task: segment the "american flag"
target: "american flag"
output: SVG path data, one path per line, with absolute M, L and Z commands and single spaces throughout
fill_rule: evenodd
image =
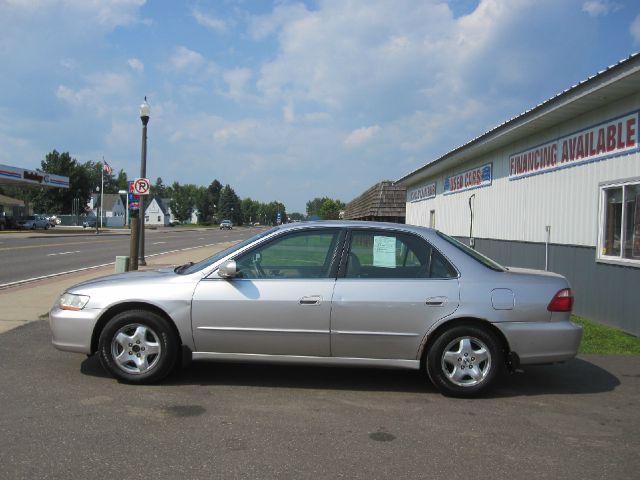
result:
M 103 165 L 104 172 L 105 172 L 110 175 L 112 174 L 112 168 L 107 162 L 103 160 L 104 166 Z

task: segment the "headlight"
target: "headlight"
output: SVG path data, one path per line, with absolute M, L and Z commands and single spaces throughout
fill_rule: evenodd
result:
M 64 293 L 60 298 L 58 302 L 59 307 L 64 310 L 82 310 L 88 302 L 90 298 L 89 296 L 79 295 L 67 293 Z

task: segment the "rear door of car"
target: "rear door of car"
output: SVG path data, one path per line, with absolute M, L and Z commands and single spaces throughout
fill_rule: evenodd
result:
M 345 357 L 399 359 L 415 359 L 425 333 L 432 324 L 455 311 L 459 303 L 459 287 L 457 270 L 423 238 L 413 233 L 396 230 L 352 229 L 348 235 L 334 292 L 331 317 L 331 356 Z
M 330 356 L 330 322 L 331 302 L 345 231 L 339 228 L 294 229 L 235 257 L 239 276 L 232 279 L 222 279 L 213 274 L 199 282 L 194 293 L 192 307 L 192 324 L 195 344 L 198 351 L 207 352 L 318 356 Z

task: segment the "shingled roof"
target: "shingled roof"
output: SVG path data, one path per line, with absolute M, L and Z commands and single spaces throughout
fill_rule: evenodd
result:
M 394 185 L 392 181 L 387 180 L 378 183 L 347 204 L 345 209 L 344 218 L 352 220 L 364 220 L 387 221 L 391 222 L 404 223 L 405 219 L 406 201 L 406 190 L 403 186 Z

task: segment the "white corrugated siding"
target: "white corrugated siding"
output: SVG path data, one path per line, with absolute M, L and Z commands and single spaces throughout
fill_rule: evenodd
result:
M 511 181 L 508 178 L 508 161 L 510 155 L 640 108 L 640 93 L 541 133 L 486 155 L 437 177 L 426 180 L 418 184 L 408 186 L 408 190 L 427 183 L 437 181 L 437 194 L 435 198 L 414 203 L 407 203 L 406 223 L 429 226 L 431 209 L 436 211 L 436 228 L 450 235 L 465 236 L 469 234 L 470 216 L 468 198 L 475 193 L 473 233 L 475 237 L 521 241 L 544 242 L 546 237 L 545 226 L 551 225 L 551 243 L 593 246 L 597 244 L 599 183 L 635 177 L 640 177 L 640 156 L 639 152 Z M 493 163 L 493 182 L 491 186 L 444 196 L 444 177 L 487 163 Z

